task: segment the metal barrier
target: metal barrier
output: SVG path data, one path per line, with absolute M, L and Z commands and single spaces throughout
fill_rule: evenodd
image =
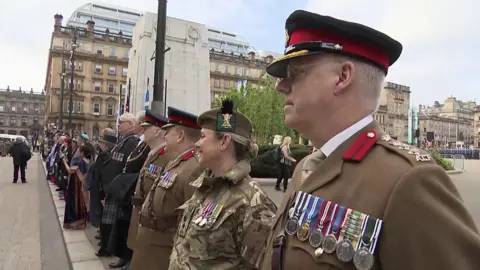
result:
M 465 156 L 460 154 L 456 154 L 458 155 L 454 155 L 453 165 L 455 169 L 463 171 L 465 166 Z

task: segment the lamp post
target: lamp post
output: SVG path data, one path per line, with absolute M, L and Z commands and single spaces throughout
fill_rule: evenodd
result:
M 70 54 L 71 71 L 70 86 L 70 92 L 68 108 L 69 116 L 69 132 L 71 137 L 73 133 L 72 126 L 72 121 L 73 101 L 74 77 L 75 73 L 75 56 L 76 50 L 78 46 L 76 43 L 77 39 L 77 33 L 76 28 L 72 28 L 73 37 L 72 42 Z
M 62 51 L 62 69 L 60 77 L 61 77 L 61 82 L 60 97 L 60 101 L 59 120 L 59 129 L 62 129 L 63 131 L 63 107 L 64 93 L 65 83 L 66 73 L 66 69 L 64 57 L 65 55 L 64 51 Z
M 165 52 L 165 43 L 166 25 L 167 11 L 166 13 L 167 5 L 167 0 L 158 0 L 157 26 L 156 41 L 155 63 L 153 91 L 153 96 L 151 105 L 151 109 L 161 114 L 165 114 L 164 93 L 164 74 Z

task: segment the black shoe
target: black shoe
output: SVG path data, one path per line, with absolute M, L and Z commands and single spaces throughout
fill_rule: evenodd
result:
M 14 180 L 12 183 L 16 184 L 18 182 Z
M 97 257 L 110 257 L 111 255 L 111 254 L 101 249 L 95 254 Z
M 28 182 L 25 180 L 21 182 L 23 183 L 21 184 L 24 184 Z
M 119 259 L 117 262 L 113 262 L 109 264 L 109 267 L 113 269 L 120 268 L 124 267 L 128 263 L 127 261 L 123 259 Z
M 277 186 L 275 186 L 275 190 L 280 191 L 282 190 Z

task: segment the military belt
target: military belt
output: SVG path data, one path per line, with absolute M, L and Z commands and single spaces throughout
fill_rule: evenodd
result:
M 142 206 L 145 200 L 146 199 L 136 197 L 132 197 L 132 205 L 135 206 Z
M 146 227 L 150 229 L 152 231 L 164 231 L 170 229 L 176 229 L 177 225 L 178 217 L 176 216 L 171 216 L 162 218 L 154 217 L 146 217 L 140 214 L 139 215 L 139 219 L 138 224 L 139 222 L 140 227 Z

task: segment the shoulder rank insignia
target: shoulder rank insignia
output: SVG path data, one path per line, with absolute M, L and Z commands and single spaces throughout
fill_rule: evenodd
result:
M 189 160 L 191 158 L 195 156 L 195 152 L 196 151 L 192 150 L 188 152 L 183 155 L 182 160 L 183 161 Z
M 159 182 L 158 181 L 158 186 L 168 189 L 174 184 L 177 176 L 178 175 L 172 172 L 164 172 L 161 176 Z
M 360 134 L 360 135 L 350 147 L 346 152 L 343 157 L 343 160 L 360 161 L 364 158 L 370 149 L 371 149 L 378 139 L 377 135 L 376 135 L 375 131 L 367 131 Z

